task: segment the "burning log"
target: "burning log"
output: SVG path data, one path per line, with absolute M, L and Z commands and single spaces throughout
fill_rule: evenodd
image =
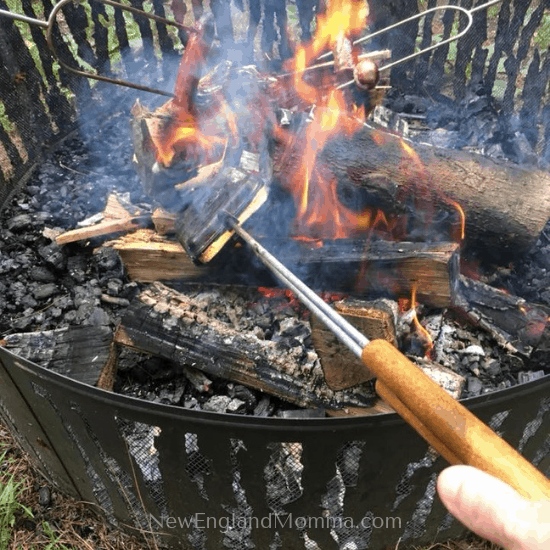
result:
M 358 210 L 367 206 L 380 208 L 387 214 L 406 214 L 411 205 L 426 218 L 443 211 L 449 213 L 460 225 L 461 209 L 465 216 L 465 246 L 470 251 L 482 251 L 484 260 L 502 263 L 512 261 L 532 247 L 550 216 L 550 176 L 544 172 L 524 169 L 509 162 L 489 158 L 463 151 L 448 150 L 421 144 L 411 144 L 387 132 L 365 127 L 350 138 L 337 137 L 329 140 L 317 158 L 317 165 L 332 173 L 337 180 L 339 197 Z M 285 166 L 275 163 L 274 172 L 282 180 L 302 162 L 297 151 L 293 160 L 286 157 Z
M 108 363 L 111 356 L 112 330 L 107 327 L 83 326 L 75 326 L 61 329 L 41 332 L 10 334 L 0 341 L 0 345 L 22 358 L 27 359 L 53 371 L 89 385 L 97 385 L 104 368 Z
M 418 299 L 428 306 L 447 307 L 452 303 L 459 274 L 459 246 L 454 243 L 439 243 L 428 245 L 420 243 L 404 243 L 380 241 L 366 245 L 364 241 L 344 239 L 325 243 L 323 247 L 310 247 L 305 243 L 264 239 L 263 243 L 270 250 L 284 250 L 285 264 L 302 266 L 300 270 L 310 273 L 303 278 L 316 289 L 346 292 L 352 291 L 360 296 L 375 295 L 410 297 L 413 287 L 417 290 Z M 152 282 L 163 280 L 201 281 L 215 279 L 219 282 L 242 284 L 243 279 L 249 284 L 265 287 L 273 283 L 266 271 L 251 267 L 247 249 L 234 248 L 229 251 L 231 270 L 226 256 L 207 265 L 196 266 L 180 244 L 149 230 L 143 229 L 104 244 L 117 249 L 131 279 L 143 282 Z
M 368 406 L 374 396 L 371 390 L 362 386 L 343 392 L 335 392 L 326 385 L 322 371 L 313 352 L 306 352 L 304 347 L 295 339 L 290 339 L 289 347 L 272 340 L 261 339 L 254 331 L 235 328 L 233 324 L 210 317 L 198 301 L 156 282 L 140 294 L 127 310 L 115 335 L 115 341 L 119 344 L 201 370 L 210 376 L 221 377 L 271 394 L 302 407 L 340 408 L 346 406 Z

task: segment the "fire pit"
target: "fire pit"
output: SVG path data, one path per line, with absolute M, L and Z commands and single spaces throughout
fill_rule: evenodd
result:
M 130 195 L 116 207 L 134 209 L 122 228 L 115 216 L 109 231 L 135 229 L 152 221 L 141 187 L 130 166 L 129 111 L 137 96 L 142 104 L 152 104 L 151 94 L 87 80 L 57 70 L 40 29 L 0 19 L 6 40 L 0 40 L 4 117 L 0 130 L 2 167 L 0 194 L 8 216 L 2 226 L 0 268 L 8 279 L 0 303 L 3 318 L 0 352 L 0 409 L 2 418 L 47 477 L 64 492 L 98 505 L 109 520 L 160 544 L 180 548 L 379 548 L 402 540 L 419 544 L 456 536 L 463 532 L 435 498 L 435 479 L 444 462 L 394 413 L 336 418 L 312 417 L 331 405 L 317 385 L 309 393 L 273 383 L 269 390 L 295 396 L 292 406 L 277 418 L 223 414 L 172 406 L 173 396 L 155 403 L 94 388 L 114 357 L 109 351 L 114 323 L 119 327 L 116 344 L 132 346 L 169 362 L 157 340 L 136 342 L 142 314 L 152 324 L 158 317 L 143 305 L 171 291 L 157 282 L 145 292 L 140 284 L 127 281 L 118 255 L 105 246 L 94 257 L 77 244 L 55 245 L 60 238 L 78 222 L 102 210 L 109 191 L 125 178 Z M 544 28 L 545 5 L 503 0 L 499 16 L 476 13 L 472 30 L 454 46 L 438 49 L 392 70 L 390 99 L 373 113 L 377 119 L 390 118 L 413 137 L 420 132 L 438 146 L 482 150 L 500 163 L 496 183 L 513 174 L 532 189 L 541 184 L 547 161 L 544 91 L 549 76 L 533 35 Z M 505 282 L 522 291 L 522 300 L 458 275 L 458 244 L 437 242 L 419 261 L 445 267 L 427 287 L 393 283 L 393 291 L 414 306 L 411 290 L 431 308 L 451 308 L 477 321 L 494 344 L 505 350 L 507 389 L 480 394 L 469 381 L 463 402 L 545 473 L 550 472 L 550 446 L 545 421 L 550 413 L 545 306 L 543 262 L 527 268 L 529 248 L 544 256 L 546 236 L 539 224 L 545 198 L 542 191 L 528 225 L 510 228 L 497 217 L 485 234 L 473 206 L 466 213 L 466 246 L 474 256 L 489 256 L 501 266 L 492 271 L 494 283 Z M 175 54 L 190 38 L 189 29 L 174 27 L 98 2 L 65 5 L 51 32 L 63 64 L 171 92 L 179 59 Z M 304 0 L 282 12 L 265 5 L 260 20 L 255 2 L 248 13 L 223 2 L 213 5 L 220 50 L 227 47 L 242 65 L 254 60 L 276 74 L 291 53 L 289 34 L 309 38 L 314 8 Z M 396 58 L 412 53 L 416 41 L 426 47 L 438 31 L 444 39 L 464 23 L 451 10 L 431 26 L 417 21 L 378 38 L 377 49 L 389 49 Z M 308 248 L 309 263 L 335 265 L 344 256 L 357 260 L 356 244 L 328 240 L 331 246 Z M 370 2 L 376 28 L 392 22 L 391 7 L 399 8 L 399 17 L 414 14 L 416 5 Z M 146 6 L 162 17 L 168 11 L 191 24 L 204 7 L 175 2 Z M 464 372 L 478 372 L 498 362 L 481 362 L 479 349 L 464 346 Z M 398 264 L 391 243 L 374 252 L 384 258 L 385 271 L 376 271 L 383 285 Z M 188 262 L 185 271 L 194 281 L 221 283 L 214 267 L 206 273 Z M 459 209 L 453 204 L 430 230 L 460 226 Z M 340 413 L 369 404 L 373 389 L 366 383 Z M 300 319 L 286 322 L 277 338 L 287 331 L 308 350 Z M 343 200 L 355 201 L 354 172 L 349 170 L 339 178 L 344 181 Z M 522 287 L 506 265 L 511 259 L 533 279 Z M 371 296 L 378 288 L 357 289 L 348 281 L 340 293 Z M 260 47 L 269 55 L 269 68 L 252 45 L 259 22 Z M 126 261 L 127 269 L 142 267 L 140 281 L 157 280 L 142 264 Z M 326 161 L 347 155 L 345 148 L 326 148 L 323 154 Z M 235 268 L 224 282 L 243 284 L 242 270 Z M 166 171 L 162 183 L 168 191 L 180 175 Z M 253 269 L 244 271 L 256 287 L 265 274 Z M 453 166 L 466 167 L 472 156 L 452 156 Z M 418 250 L 412 245 L 409 260 L 418 274 Z M 496 302 L 508 320 L 507 324 L 489 311 Z M 367 193 L 379 193 L 385 182 L 373 179 Z M 432 152 L 413 142 L 423 161 Z M 499 60 L 505 56 L 506 77 L 498 73 Z M 86 239 L 99 246 L 92 224 Z M 208 321 L 213 337 L 228 338 Z M 331 280 L 317 272 L 311 285 Z M 262 384 L 278 377 L 266 368 Z M 468 223 L 480 229 L 468 240 Z M 181 264 L 175 264 L 175 276 L 161 279 L 181 278 Z M 441 170 L 441 164 L 429 162 L 426 170 Z M 50 370 L 35 364 L 47 357 Z M 235 265 L 242 261 L 244 251 L 236 251 Z M 485 47 L 487 38 L 495 46 L 491 54 Z M 391 204 L 400 199 L 397 194 L 385 198 Z M 160 183 L 151 171 L 148 182 Z M 345 300 L 338 307 L 356 306 Z M 507 245 L 499 246 L 504 231 Z

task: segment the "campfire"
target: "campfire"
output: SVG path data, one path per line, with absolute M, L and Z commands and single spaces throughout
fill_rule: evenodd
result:
M 124 159 L 127 180 L 132 167 L 140 178 L 129 195 L 122 186 L 74 215 L 60 198 L 36 233 L 32 214 L 48 192 L 33 182 L 25 199 L 9 210 L 2 243 L 12 242 L 0 258 L 2 274 L 19 269 L 19 279 L 5 285 L 7 301 L 0 298 L 0 309 L 11 321 L 0 337 L 2 349 L 91 386 L 161 405 L 175 405 L 185 413 L 215 412 L 236 415 L 314 421 L 324 417 L 383 417 L 394 409 L 380 398 L 372 372 L 263 264 L 234 230 L 241 227 L 335 311 L 369 338 L 387 340 L 455 399 L 480 396 L 543 378 L 547 374 L 548 300 L 518 284 L 512 262 L 544 247 L 549 210 L 547 174 L 523 148 L 524 166 L 516 163 L 508 145 L 458 149 L 450 145 L 458 124 L 447 131 L 437 127 L 416 96 L 397 89 L 388 69 L 399 53 L 382 42 L 362 40 L 373 20 L 367 2 L 334 1 L 319 16 L 310 40 L 292 46 L 279 62 L 237 62 L 219 53 L 220 22 L 205 17 L 185 27 L 188 33 L 170 99 L 156 102 L 145 96 L 132 103 L 131 114 L 116 116 L 131 127 L 132 151 Z M 169 451 L 167 424 L 136 419 L 115 422 L 150 491 L 159 479 L 159 457 Z M 306 484 L 298 472 L 309 459 L 306 443 L 274 447 L 266 471 L 270 509 L 285 510 Z M 338 494 L 350 488 L 364 447 L 353 444 L 351 431 L 338 457 L 340 481 L 322 497 L 328 515 L 342 514 Z M 184 452 L 193 490 L 208 492 L 209 467 L 201 461 L 213 451 L 186 431 Z M 481 118 L 491 109 L 482 93 L 462 97 Z M 32 266 L 29 253 L 11 257 L 26 242 L 36 242 L 40 266 Z M 245 494 L 236 476 L 232 481 L 239 512 L 245 514 Z M 234 438 L 229 454 L 238 475 L 240 443 Z M 496 430 L 507 418 L 495 415 L 484 419 Z M 417 468 L 432 468 L 436 456 L 426 455 Z M 407 529 L 408 536 L 426 520 L 422 513 Z M 71 305 L 60 290 L 60 276 L 70 289 Z M 54 184 L 47 164 L 40 177 L 47 185 Z M 57 407 L 53 394 L 37 390 L 37 395 Z M 27 269 L 32 286 L 31 295 L 24 295 Z M 60 197 L 72 197 L 71 186 L 62 185 Z M 108 138 L 111 155 L 117 154 L 115 136 Z M 109 188 L 108 167 L 98 177 Z M 83 205 L 92 187 L 76 196 Z M 87 415 L 73 403 L 74 417 Z M 239 529 L 234 537 L 249 536 Z
M 279 73 L 262 72 L 255 66 L 236 65 L 209 52 L 215 27 L 208 18 L 195 27 L 180 62 L 173 97 L 152 111 L 137 101 L 132 110 L 134 164 L 153 206 L 149 212 L 110 196 L 101 222 L 57 235 L 57 245 L 125 232 L 102 247 L 117 250 L 132 280 L 149 283 L 129 305 L 116 331 L 115 344 L 184 365 L 192 388 L 210 392 L 212 377 L 264 392 L 291 404 L 332 414 L 374 414 L 386 408 L 376 402 L 369 372 L 312 316 L 297 304 L 290 317 L 277 319 L 274 326 L 241 310 L 242 305 L 218 307 L 228 290 L 192 291 L 173 288 L 176 281 L 234 284 L 247 280 L 252 289 L 237 301 L 249 301 L 248 309 L 278 308 L 283 295 L 260 289 L 275 282 L 266 269 L 256 266 L 227 223 L 227 216 L 249 229 L 318 291 L 324 291 L 328 302 L 371 338 L 383 338 L 400 348 L 455 398 L 484 391 L 481 374 L 503 356 L 527 358 L 546 343 L 547 310 L 480 281 L 481 270 L 461 271 L 461 257 L 472 258 L 482 244 L 485 258 L 504 264 L 511 256 L 531 248 L 547 222 L 550 207 L 543 197 L 548 177 L 542 172 L 524 169 L 511 163 L 415 142 L 371 122 L 388 86 L 382 71 L 392 52 L 364 50 L 360 37 L 368 21 L 367 3 L 342 1 L 332 3 L 318 21 L 318 29 L 310 42 L 298 48 Z M 446 338 L 460 326 L 477 327 L 502 350 L 491 359 L 474 336 L 448 354 Z M 116 361 L 112 356 L 100 378 L 110 389 L 115 380 Z M 229 396 L 221 401 L 224 410 L 233 411 Z M 543 372 L 533 371 L 520 379 L 539 377 Z M 7 346 L 19 341 L 18 336 L 6 339 Z

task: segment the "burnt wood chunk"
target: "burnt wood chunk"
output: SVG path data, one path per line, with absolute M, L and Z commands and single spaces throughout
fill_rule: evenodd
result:
M 209 376 L 221 377 L 265 392 L 302 407 L 340 408 L 346 406 L 368 406 L 374 396 L 370 388 L 359 387 L 343 392 L 334 392 L 325 383 L 321 367 L 309 351 L 304 358 L 303 346 L 289 347 L 274 341 L 259 338 L 253 330 L 239 330 L 231 323 L 210 317 L 195 299 L 155 282 L 142 292 L 131 304 L 124 316 L 115 336 L 115 341 L 119 344 L 201 370 Z
M 327 384 L 331 388 L 335 390 L 345 389 L 372 379 L 373 375 L 357 357 L 343 344 L 336 337 L 317 317 L 313 316 L 312 321 L 312 338 L 322 366 Z M 339 313 L 369 339 L 375 339 L 382 338 L 396 345 L 396 336 L 397 304 L 388 300 L 365 301 L 356 299 L 344 299 L 333 304 L 334 309 Z
M 458 289 L 453 306 L 454 311 L 471 322 L 487 331 L 495 340 L 498 344 L 512 353 L 518 352 L 528 356 L 538 347 L 546 345 L 545 341 L 548 337 L 548 325 L 550 311 L 544 306 L 526 302 L 523 298 L 518 297 L 483 283 L 460 275 Z
M 466 378 L 450 369 L 442 365 L 427 358 L 410 357 L 410 359 L 418 365 L 421 370 L 455 399 L 459 399 L 466 383 Z
M 21 333 L 7 335 L 0 343 L 4 347 L 19 356 L 34 362 L 43 367 L 83 383 L 91 385 L 96 385 L 104 367 L 109 360 L 112 337 L 112 330 L 107 327 L 81 326 L 74 326 L 61 329 L 41 332 Z
M 406 142 L 401 138 L 386 131 L 365 127 L 350 138 L 339 137 L 329 140 L 317 158 L 317 169 L 333 175 L 338 183 L 339 195 L 349 206 L 360 210 L 366 207 L 380 208 L 388 215 L 403 215 L 410 219 L 416 218 L 426 226 L 426 232 L 429 237 L 429 220 L 446 215 L 456 225 L 460 225 L 459 205 L 465 215 L 465 248 L 470 252 L 480 252 L 484 261 L 505 264 L 531 249 L 550 216 L 550 176 L 545 172 L 523 168 L 510 162 L 490 158 L 464 151 L 444 149 L 418 143 Z M 301 162 L 302 151 L 296 150 L 291 155 L 276 153 L 276 158 L 286 158 L 286 163 L 274 162 L 274 174 L 282 181 L 286 180 Z

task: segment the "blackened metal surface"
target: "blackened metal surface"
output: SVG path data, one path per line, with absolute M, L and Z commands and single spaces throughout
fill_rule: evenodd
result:
M 38 463 L 50 480 L 62 489 L 99 505 L 111 521 L 140 530 L 154 531 L 159 544 L 179 548 L 221 548 L 240 549 L 284 546 L 289 549 L 311 547 L 315 541 L 319 549 L 378 548 L 396 544 L 400 538 L 417 545 L 458 536 L 464 530 L 450 519 L 435 496 L 435 476 L 445 465 L 409 427 L 392 414 L 366 418 L 298 419 L 262 418 L 192 411 L 137 400 L 85 386 L 25 361 L 0 348 L 0 402 L 23 446 L 40 454 Z M 548 475 L 550 471 L 549 419 L 550 413 L 550 377 L 463 402 Z M 47 444 L 48 453 L 37 447 L 36 437 Z

